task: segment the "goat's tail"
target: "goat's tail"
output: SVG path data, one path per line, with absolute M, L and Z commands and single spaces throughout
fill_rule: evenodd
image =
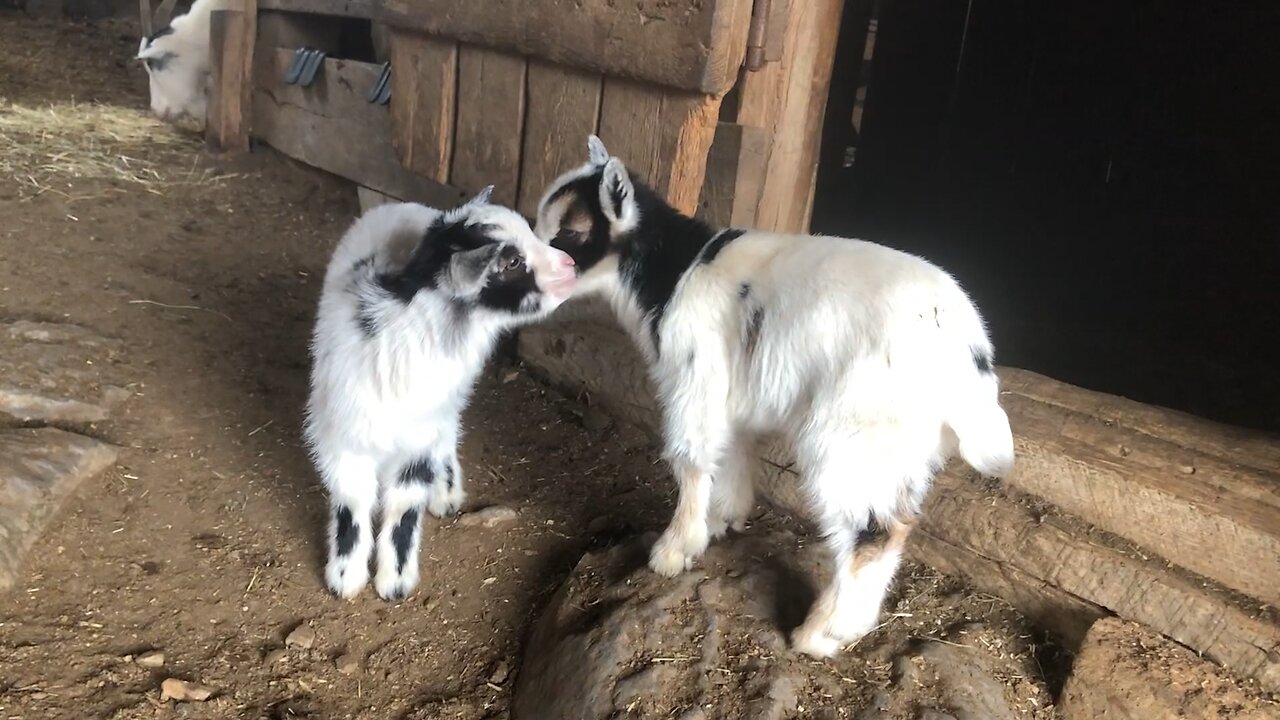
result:
M 965 462 L 984 475 L 1002 477 L 1011 472 L 1014 461 L 1014 442 L 1008 418 L 998 401 L 998 379 L 991 364 L 989 349 L 973 349 L 971 364 L 961 376 L 954 393 L 951 408 L 947 415 L 947 423 L 958 438 L 958 452 Z

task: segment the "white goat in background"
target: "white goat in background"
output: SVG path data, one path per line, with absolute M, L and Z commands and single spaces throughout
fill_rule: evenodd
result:
M 210 20 L 212 11 L 226 7 L 228 0 L 195 0 L 187 13 L 164 23 L 177 0 L 164 0 L 153 18 L 148 14 L 149 0 L 142 0 L 143 37 L 136 57 L 143 61 L 149 76 L 151 109 L 162 120 L 173 121 L 185 116 L 196 120 L 201 126 L 205 124 L 210 70 Z M 159 30 L 153 31 L 153 24 L 161 26 Z

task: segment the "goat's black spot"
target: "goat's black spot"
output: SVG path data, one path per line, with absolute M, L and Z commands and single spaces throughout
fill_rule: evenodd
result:
M 764 308 L 761 306 L 757 306 L 751 309 L 748 319 L 744 343 L 746 348 L 746 352 L 749 356 L 753 353 L 758 341 L 764 316 Z
M 402 468 L 399 474 L 399 482 L 403 485 L 421 485 L 428 488 L 435 480 L 435 472 L 431 458 L 419 458 L 409 463 Z
M 868 515 L 867 524 L 858 530 L 855 542 L 855 547 L 867 544 L 881 544 L 887 540 L 887 530 L 877 520 L 873 515 Z
M 745 233 L 745 230 L 732 228 L 723 230 L 714 236 L 706 246 L 699 259 L 700 264 L 707 264 L 711 263 L 725 246 Z
M 479 294 L 478 299 L 480 305 L 491 309 L 505 311 L 514 315 L 521 314 L 526 299 L 539 292 L 534 275 L 527 265 L 521 263 L 519 267 L 506 272 L 496 272 L 491 274 L 486 284 Z M 513 248 L 503 248 L 504 253 L 519 253 Z M 500 254 L 499 261 L 503 260 Z
M 154 43 L 158 39 L 173 34 L 174 30 L 171 26 L 167 26 L 155 32 L 148 37 L 147 45 L 149 46 Z
M 372 264 L 373 256 L 368 256 L 356 261 L 351 268 L 351 273 L 355 274 Z
M 750 295 L 751 291 L 751 285 L 748 283 L 742 283 L 739 288 L 738 293 L 739 298 L 746 299 Z
M 446 479 L 447 488 L 451 491 L 454 489 L 456 478 L 456 474 L 452 464 L 446 462 L 443 466 Z
M 358 537 L 359 527 L 353 521 L 352 513 L 348 507 L 344 506 L 338 509 L 336 513 L 336 530 L 335 534 L 337 555 L 342 557 L 350 554 Z
M 979 373 L 986 374 L 991 374 L 993 371 L 993 359 L 989 353 L 976 348 L 971 349 L 973 362 Z
M 397 559 L 397 573 L 403 573 L 414 536 L 418 528 L 418 512 L 417 508 L 411 508 L 403 514 L 392 532 L 392 539 Z
M 157 56 L 144 58 L 143 60 L 148 69 L 154 72 L 159 72 L 164 70 L 167 66 L 177 55 L 172 52 L 164 52 Z
M 447 269 L 454 254 L 475 250 L 492 242 L 484 233 L 474 226 L 468 226 L 462 221 L 447 222 L 440 218 L 428 228 L 404 267 L 399 271 L 380 274 L 376 279 L 378 284 L 401 302 L 409 303 L 420 289 L 433 289 L 439 286 L 440 275 Z
M 372 338 L 377 335 L 380 328 L 380 324 L 376 315 L 367 301 L 361 300 L 358 305 L 356 315 L 356 323 L 360 331 L 365 338 Z
M 585 240 L 579 236 L 571 237 L 563 228 L 551 242 L 552 247 L 568 254 L 574 261 L 579 275 L 602 261 L 612 247 L 608 221 L 604 214 L 600 203 L 598 191 L 602 173 L 598 172 L 592 175 L 574 180 L 558 188 L 550 195 L 547 206 L 571 193 L 576 198 L 565 211 L 563 218 L 579 218 L 586 215 L 589 220 L 590 230 Z

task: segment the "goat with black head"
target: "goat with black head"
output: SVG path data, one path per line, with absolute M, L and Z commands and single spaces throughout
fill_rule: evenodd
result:
M 579 278 L 576 294 L 603 294 L 645 355 L 664 415 L 665 454 L 680 488 L 673 520 L 651 550 L 650 568 L 671 577 L 690 567 L 714 537 L 743 528 L 754 504 L 753 478 L 757 438 L 776 434 L 791 440 L 802 480 L 834 556 L 834 578 L 791 638 L 798 651 L 826 657 L 875 628 L 880 608 L 933 477 L 954 452 L 983 474 L 1003 475 L 1013 463 L 1013 442 L 1006 414 L 999 405 L 991 345 L 977 309 L 950 275 L 924 260 L 868 241 L 714 228 L 678 212 L 636 178 L 593 135 L 586 164 L 561 176 L 545 193 L 538 211 L 536 233 L 574 258 Z
M 514 211 L 488 202 L 490 188 L 460 207 L 444 212 L 417 204 L 399 203 L 375 207 L 353 224 L 335 250 L 326 275 L 313 337 L 313 366 L 305 432 L 312 456 L 330 497 L 328 587 L 340 597 L 355 597 L 369 579 L 369 558 L 377 546 L 375 589 L 385 600 L 405 597 L 418 583 L 419 526 L 423 509 L 439 517 L 456 513 L 464 499 L 463 474 L 457 455 L 461 417 L 479 374 L 503 331 L 547 315 L 569 296 L 575 283 L 572 259 L 536 239 L 527 221 Z M 381 509 L 381 528 L 375 541 L 372 520 L 376 508 Z

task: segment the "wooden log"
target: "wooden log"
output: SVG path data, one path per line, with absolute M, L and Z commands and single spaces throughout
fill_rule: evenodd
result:
M 705 0 L 695 3 L 658 4 L 647 0 L 618 0 L 609 2 L 573 0 L 496 0 L 480 3 L 469 0 L 387 0 L 377 5 L 376 18 L 389 25 L 537 58 L 606 75 L 629 78 L 701 93 L 720 94 L 732 87 L 744 55 L 752 0 Z
M 680 211 L 690 215 L 695 213 L 705 174 L 707 157 L 714 135 L 720 101 L 718 97 L 674 90 L 607 77 L 604 84 L 599 126 L 599 135 L 612 155 L 621 158 L 630 170 L 636 173 Z
M 259 8 L 269 10 L 368 19 L 372 18 L 374 14 L 375 0 L 259 0 Z
M 1002 401 L 1017 435 L 1017 464 L 1008 484 L 1046 499 L 1067 512 L 1150 549 L 1173 562 L 1280 608 L 1280 462 L 1275 462 L 1274 448 L 1235 431 L 1150 408 L 1144 409 L 1024 371 L 1003 370 Z
M 738 87 L 739 97 L 735 122 L 765 130 L 771 138 L 763 186 L 752 227 L 783 232 L 803 232 L 807 230 L 818 162 L 824 115 L 844 0 L 814 0 L 810 2 L 791 2 L 781 59 L 756 72 L 745 72 Z
M 722 122 L 717 126 L 708 157 L 706 173 L 699 203 L 698 216 L 717 227 L 751 227 L 766 169 L 769 137 L 762 129 Z
M 587 157 L 586 138 L 597 131 L 603 79 L 599 74 L 575 70 L 532 59 L 528 62 L 526 112 L 521 162 L 520 187 L 517 205 L 520 212 L 528 217 L 534 217 L 542 194 L 550 183 L 562 173 L 584 163 Z
M 1071 519 L 1039 511 L 950 473 L 938 478 L 915 541 L 907 549 L 914 558 L 966 579 L 980 590 L 999 595 L 1071 642 L 1078 641 L 1089 622 L 1111 612 L 1140 622 L 1192 648 L 1244 677 L 1256 678 L 1266 689 L 1280 690 L 1280 623 L 1275 613 L 1200 578 L 1120 546 L 1118 540 Z M 651 430 L 659 427 L 657 410 L 640 358 L 602 306 L 569 307 L 550 321 L 520 332 L 519 354 L 535 370 L 573 392 L 584 390 L 621 416 Z M 813 516 L 790 464 L 787 446 L 776 443 L 765 447 L 756 484 L 767 501 L 802 520 Z M 1207 536 L 1201 543 L 1217 541 Z
M 211 68 L 206 123 L 206 144 L 211 152 L 232 154 L 248 152 L 253 63 L 256 32 L 256 4 L 254 0 L 241 0 L 242 10 L 214 10 L 210 18 L 210 62 Z
M 476 192 L 490 184 L 495 186 L 493 198 L 496 203 L 514 206 L 519 186 L 520 159 L 524 114 L 526 61 L 521 57 L 471 46 L 462 46 L 459 51 L 457 117 L 450 183 L 468 192 Z
M 455 104 L 457 88 L 457 44 L 416 34 L 394 31 L 390 34 L 391 74 L 390 122 L 392 131 L 392 144 L 401 164 L 415 173 L 442 183 L 449 181 L 449 165 L 453 149 Z
M 284 84 L 283 74 L 294 54 L 288 50 L 278 49 L 255 69 L 254 131 L 256 135 L 276 149 L 296 159 L 394 197 L 440 207 L 450 207 L 464 199 L 463 192 L 406 170 L 397 160 L 391 146 L 391 127 L 386 109 L 366 102 L 367 92 L 378 76 L 379 67 L 373 64 L 327 59 L 312 85 L 306 88 Z
M 1115 619 L 1103 619 L 1091 629 L 1076 656 L 1059 704 L 1064 720 L 1216 720 L 1220 718 L 1239 720 L 1273 720 L 1280 716 L 1280 706 L 1237 682 L 1186 649 L 1135 624 Z

